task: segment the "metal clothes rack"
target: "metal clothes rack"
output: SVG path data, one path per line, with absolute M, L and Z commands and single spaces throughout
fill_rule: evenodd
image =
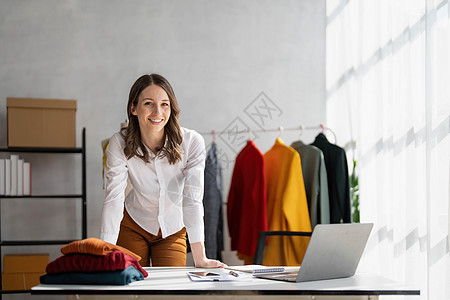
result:
M 327 127 L 322 124 L 315 126 L 305 126 L 301 125 L 296 127 L 285 128 L 281 126 L 277 128 L 273 129 L 268 129 L 260 130 L 262 129 L 253 130 L 249 128 L 245 130 L 237 131 L 231 131 L 227 130 L 223 131 L 216 132 L 218 131 L 213 130 L 209 132 L 202 132 L 199 134 L 204 135 L 213 135 L 213 140 L 215 140 L 215 136 L 218 134 L 237 134 L 254 132 L 256 133 L 277 132 L 281 133 L 285 131 L 298 131 L 302 132 L 305 130 L 314 130 L 321 129 L 323 134 L 325 131 L 329 131 L 333 136 L 335 145 L 337 141 L 336 135 L 333 130 L 328 127 Z

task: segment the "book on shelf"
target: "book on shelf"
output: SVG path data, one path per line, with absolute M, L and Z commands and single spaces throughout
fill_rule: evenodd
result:
M 24 159 L 20 159 L 20 157 L 17 162 L 17 194 L 18 196 L 22 196 L 23 194 L 23 169 Z
M 6 182 L 5 175 L 5 159 L 0 159 L 0 195 L 5 195 L 5 180 Z
M 31 177 L 31 163 L 27 162 L 24 162 L 23 167 L 23 195 L 28 196 L 32 195 L 31 194 L 31 182 L 32 184 Z
M 29 196 L 31 195 L 31 163 L 26 162 L 17 155 L 14 154 L 9 157 L 11 158 L 0 159 L 0 195 L 3 196 L 19 196 L 19 197 L 24 195 Z
M 11 188 L 10 195 L 13 196 L 17 196 L 18 180 L 18 155 L 13 154 L 13 155 L 10 156 L 11 164 Z
M 11 163 L 10 159 L 5 159 L 5 195 L 8 196 L 11 194 Z

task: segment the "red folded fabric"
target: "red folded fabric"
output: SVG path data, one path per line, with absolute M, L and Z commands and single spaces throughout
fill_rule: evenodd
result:
M 97 255 L 105 255 L 112 252 L 116 250 L 120 250 L 133 257 L 140 261 L 141 257 L 129 250 L 120 246 L 109 243 L 97 238 L 88 238 L 81 240 L 75 241 L 66 245 L 61 248 L 61 253 L 64 254 L 81 253 Z
M 64 273 L 69 272 L 88 272 L 111 271 L 123 270 L 130 266 L 134 267 L 146 277 L 149 275 L 140 265 L 137 259 L 121 251 L 114 251 L 105 255 L 79 254 L 70 254 L 61 256 L 47 265 L 46 270 L 48 274 Z

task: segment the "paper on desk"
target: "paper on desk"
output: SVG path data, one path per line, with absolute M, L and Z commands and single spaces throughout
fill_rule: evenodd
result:
M 231 275 L 230 271 L 221 268 L 219 269 L 208 269 L 204 270 L 200 269 L 199 270 L 186 272 L 186 273 L 191 280 L 196 282 L 201 281 L 205 282 L 206 281 L 210 281 L 208 282 L 215 281 L 251 281 L 252 279 L 251 274 L 240 272 L 233 272 L 236 276 Z

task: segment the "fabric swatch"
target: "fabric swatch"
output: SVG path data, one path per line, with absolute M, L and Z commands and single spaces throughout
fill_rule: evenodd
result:
M 105 255 L 112 252 L 116 250 L 120 250 L 133 257 L 140 261 L 141 257 L 129 250 L 120 246 L 109 243 L 97 238 L 89 238 L 81 240 L 75 241 L 66 245 L 61 248 L 61 254 L 84 253 L 96 255 Z
M 130 266 L 124 270 L 109 272 L 75 272 L 52 274 L 45 274 L 40 277 L 40 284 L 81 284 L 104 285 L 127 285 L 132 282 L 137 281 L 143 280 L 144 278 L 143 274 L 134 267 Z
M 140 265 L 136 258 L 129 255 L 122 251 L 117 250 L 102 256 L 80 253 L 64 255 L 49 263 L 46 268 L 46 272 L 49 274 L 63 273 L 68 272 L 88 272 L 111 271 L 123 270 L 130 266 L 134 267 L 146 277 L 149 275 Z

